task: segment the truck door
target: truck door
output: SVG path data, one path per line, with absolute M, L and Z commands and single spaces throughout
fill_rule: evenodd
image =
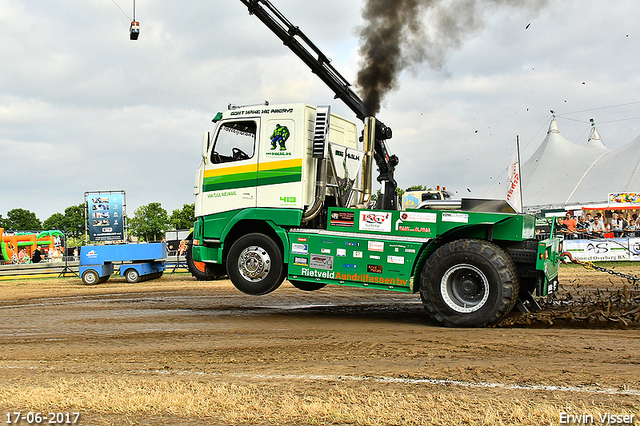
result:
M 271 117 L 263 122 L 262 139 L 260 150 L 258 169 L 258 203 L 260 207 L 291 208 L 301 208 L 303 204 L 302 158 L 304 149 L 304 135 L 296 125 L 295 120 L 284 116 L 277 118 Z
M 241 120 L 221 122 L 217 129 L 204 173 L 202 189 L 204 214 L 212 214 L 225 211 L 256 207 L 257 156 L 256 149 L 260 123 L 259 119 L 245 119 Z

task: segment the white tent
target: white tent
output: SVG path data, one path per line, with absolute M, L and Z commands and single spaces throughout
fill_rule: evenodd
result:
M 564 206 L 576 187 L 592 164 L 609 151 L 603 144 L 595 127 L 593 126 L 588 146 L 579 146 L 569 141 L 561 135 L 554 116 L 551 122 L 546 137 L 540 146 L 521 168 L 523 199 L 524 207 L 536 207 L 540 208 Z
M 608 151 L 591 165 L 568 198 L 566 203 L 577 204 L 583 204 L 591 202 L 602 202 L 607 200 L 607 194 L 615 192 L 637 192 L 640 188 L 640 136 L 619 149 Z

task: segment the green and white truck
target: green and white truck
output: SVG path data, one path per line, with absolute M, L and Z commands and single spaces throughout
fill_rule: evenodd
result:
M 226 275 L 239 290 L 250 295 L 264 295 L 276 289 L 286 279 L 300 290 L 313 291 L 331 284 L 420 294 L 428 314 L 442 325 L 476 327 L 496 324 L 517 305 L 522 310 L 537 308 L 535 296 L 545 296 L 557 286 L 559 238 L 536 240 L 534 216 L 515 213 L 504 201 L 468 199 L 420 199 L 421 192 L 409 192 L 404 195 L 414 199 L 399 203 L 393 173 L 399 160 L 387 150 L 386 140 L 392 137 L 391 129 L 367 113 L 348 83 L 298 28 L 290 24 L 267 0 L 240 0 L 296 53 L 365 123 L 361 138 L 355 123 L 332 113 L 330 107 L 297 104 L 232 107 L 216 116 L 214 130 L 205 134 L 202 145 L 202 160 L 195 177 L 196 219 L 187 257 L 191 271 L 200 279 L 212 279 Z M 372 176 L 375 162 L 384 191 L 372 202 Z

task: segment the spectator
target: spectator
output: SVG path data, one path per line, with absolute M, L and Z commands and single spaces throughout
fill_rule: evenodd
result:
M 564 219 L 559 226 L 558 229 L 560 233 L 564 234 L 566 239 L 574 239 L 576 236 L 575 231 L 576 233 L 576 220 L 571 217 L 570 213 L 567 212 Z
M 591 214 L 587 213 L 586 216 L 586 222 L 590 224 L 593 222 L 593 219 Z
M 572 232 L 575 232 L 577 223 L 575 219 L 572 218 L 569 212 L 567 212 L 564 219 L 563 224 L 567 226 L 568 230 Z
M 42 256 L 40 250 L 36 247 L 37 248 L 33 251 L 31 261 L 32 259 L 32 263 L 37 263 L 41 262 L 42 258 Z
M 591 235 L 598 238 L 602 238 L 604 233 L 605 228 L 603 223 L 598 216 L 594 217 L 593 223 L 590 226 L 590 227 L 589 231 Z
M 613 232 L 615 237 L 617 238 L 623 235 L 623 233 L 624 227 L 622 226 L 623 220 L 619 218 L 619 214 L 614 212 L 612 215 L 611 225 L 611 229 Z
M 561 217 L 557 217 L 556 224 L 556 230 L 557 232 L 562 234 L 565 235 L 569 232 L 568 229 L 568 228 L 564 223 Z
M 625 216 L 624 213 L 621 212 L 619 215 L 620 226 L 622 230 L 623 230 L 629 226 L 627 220 L 625 220 Z
M 577 224 L 576 225 L 576 231 L 579 236 L 584 237 L 589 233 L 589 223 L 585 221 L 585 216 L 580 216 Z

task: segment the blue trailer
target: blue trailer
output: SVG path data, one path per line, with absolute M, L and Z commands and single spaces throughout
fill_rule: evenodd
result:
M 98 284 L 106 281 L 114 272 L 114 265 L 119 264 L 120 274 L 130 283 L 159 278 L 166 269 L 165 262 L 167 255 L 166 243 L 129 244 L 113 245 L 88 246 L 81 247 L 79 269 L 82 280 L 86 285 Z

